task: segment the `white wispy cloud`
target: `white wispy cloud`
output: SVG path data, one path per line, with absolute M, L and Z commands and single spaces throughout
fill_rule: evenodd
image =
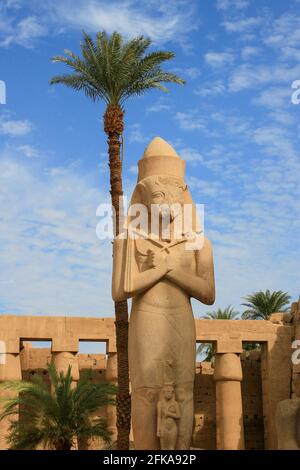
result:
M 206 53 L 205 52 L 204 58 L 205 62 L 210 66 L 215 68 L 219 68 L 230 65 L 234 62 L 234 53 L 230 51 L 221 52 L 217 52 L 211 51 Z
M 288 60 L 288 59 L 292 59 L 295 61 L 300 61 L 300 50 L 295 47 L 282 47 L 281 50 L 283 59 Z
M 186 79 L 189 79 L 194 80 L 198 78 L 202 75 L 202 70 L 198 67 L 193 67 L 186 66 L 184 67 L 172 66 L 170 70 L 171 72 L 176 74 Z
M 226 87 L 223 80 L 219 79 L 214 81 L 202 83 L 198 88 L 194 90 L 194 94 L 204 97 L 211 96 L 215 96 L 224 94 L 226 90 Z
M 28 144 L 23 144 L 25 145 L 20 145 L 15 149 L 18 151 L 22 154 L 28 158 L 35 158 L 39 156 L 40 154 L 39 150 L 33 146 Z
M 149 141 L 149 136 L 148 136 L 143 132 L 140 124 L 136 123 L 129 126 L 129 142 L 132 143 L 138 143 L 143 144 Z
M 245 18 L 239 18 L 230 20 L 226 20 L 221 23 L 228 32 L 237 33 L 245 33 L 252 30 L 257 27 L 262 23 L 263 19 L 262 17 L 249 17 Z
M 157 113 L 161 112 L 168 111 L 171 109 L 171 106 L 163 101 L 162 99 L 159 99 L 151 105 L 146 107 L 146 112 L 149 113 Z
M 3 0 L 3 5 L 7 8 L 12 8 L 17 9 L 21 8 L 22 4 L 23 4 L 23 0 Z
M 204 159 L 202 154 L 197 150 L 191 147 L 180 147 L 178 151 L 181 157 L 182 158 L 186 161 L 193 166 L 199 163 L 203 163 Z
M 264 65 L 242 64 L 233 70 L 228 79 L 229 85 L 229 90 L 235 92 L 249 88 L 256 88 L 262 85 L 281 83 L 286 83 L 290 84 L 300 76 L 300 65 L 291 65 L 277 63 L 273 64 Z
M 2 117 L 1 119 L 0 117 L 0 134 L 2 134 L 10 136 L 23 136 L 31 132 L 33 128 L 33 124 L 28 120 L 17 120 L 7 119 L 6 117 Z
M 199 116 L 197 111 L 183 112 L 178 112 L 180 111 L 176 112 L 174 117 L 175 119 L 178 123 L 181 129 L 188 131 L 192 131 L 197 130 L 204 129 L 204 122 L 203 118 Z
M 241 55 L 244 60 L 246 60 L 250 58 L 258 55 L 261 53 L 261 49 L 259 47 L 255 46 L 244 46 L 241 51 Z
M 198 28 L 197 21 L 190 22 L 195 9 L 195 2 L 187 0 L 176 2 L 169 0 L 163 3 L 158 0 L 147 1 L 143 0 L 113 0 L 109 2 L 102 0 L 45 0 L 41 2 L 33 2 L 27 5 L 23 2 L 6 2 L 0 6 L 0 46 L 6 47 L 15 44 L 25 47 L 31 47 L 35 44 L 35 40 L 43 36 L 57 34 L 71 30 L 87 31 L 93 33 L 104 30 L 110 33 L 116 30 L 127 38 L 133 36 L 142 35 L 150 37 L 156 43 L 164 43 L 171 40 L 179 42 L 187 51 L 191 46 L 187 38 L 190 31 Z
M 186 76 L 192 79 L 196 79 L 201 76 L 201 72 L 199 68 L 195 67 L 188 67 L 184 69 L 184 72 Z
M 275 47 L 284 48 L 289 47 L 298 49 L 300 38 L 300 16 L 298 11 L 291 12 L 287 12 L 283 14 L 274 20 L 269 27 L 268 34 L 265 36 L 264 41 L 267 45 Z
M 116 30 L 128 38 L 137 35 L 143 35 L 148 36 L 155 42 L 162 43 L 171 40 L 175 40 L 184 41 L 184 35 L 192 29 L 197 28 L 194 21 L 192 27 L 190 20 L 194 10 L 194 2 L 185 1 L 175 2 L 168 0 L 163 3 L 157 0 L 153 0 L 149 2 L 143 0 L 137 1 L 128 0 L 122 1 L 115 0 L 108 2 L 101 0 L 65 0 L 64 2 L 54 1 L 47 1 L 47 7 L 50 18 L 59 23 L 65 28 L 68 27 L 79 29 L 83 28 L 91 32 L 96 32 L 100 30 L 105 30 L 110 33 Z
M 268 108 L 276 109 L 284 107 L 290 104 L 291 98 L 291 88 L 287 86 L 285 87 L 273 87 L 267 88 L 262 91 L 259 96 L 253 99 L 253 103 L 264 106 Z
M 297 122 L 297 118 L 292 114 L 288 111 L 286 111 L 282 109 L 275 109 L 269 113 L 269 117 L 274 121 L 279 124 L 283 126 L 292 126 L 296 124 Z
M 268 125 L 266 126 L 257 128 L 254 132 L 253 135 L 255 142 L 263 147 L 266 154 L 279 157 L 288 158 L 288 157 L 293 159 L 297 157 L 297 153 L 288 135 L 286 130 L 281 126 Z
M 28 48 L 32 47 L 36 39 L 47 35 L 48 31 L 46 26 L 41 23 L 37 16 L 25 16 L 19 20 L 14 18 L 16 16 L 9 16 L 9 14 L 3 10 L 0 10 L 0 47 L 7 47 L 14 44 Z
M 211 114 L 212 119 L 217 123 L 222 126 L 223 130 L 226 130 L 227 133 L 234 135 L 240 135 L 247 136 L 251 130 L 251 117 L 247 118 L 248 117 L 242 117 L 228 111 L 216 111 Z
M 96 315 L 105 316 L 111 315 L 113 310 L 109 295 L 110 289 L 111 259 L 111 242 L 98 240 L 96 236 L 96 226 L 99 221 L 95 214 L 99 203 L 108 201 L 107 195 L 102 194 L 99 188 L 93 186 L 91 177 L 79 169 L 65 167 L 63 171 L 57 172 L 43 169 L 38 160 L 20 159 L 11 147 L 0 152 L 1 210 L 1 219 L 0 242 L 1 248 L 0 301 L 1 311 L 7 313 L 38 314 Z
M 222 10 L 226 10 L 234 8 L 238 10 L 241 10 L 247 8 L 249 5 L 249 0 L 217 0 L 217 9 Z
M 193 176 L 187 176 L 187 182 L 191 191 L 195 191 L 198 196 L 197 201 L 200 201 L 197 203 L 202 203 L 209 198 L 219 197 L 224 196 L 227 192 L 221 182 L 217 181 L 209 181 Z
M 296 231 L 300 226 L 300 189 L 297 183 L 300 167 L 300 161 L 294 134 L 280 126 L 272 125 L 265 126 L 254 124 L 246 134 L 240 134 L 239 148 L 242 154 L 228 154 L 228 147 L 214 146 L 210 152 L 203 152 L 205 167 L 210 160 L 214 160 L 218 163 L 210 167 L 215 177 L 210 179 L 211 187 L 209 187 L 207 179 L 192 177 L 189 183 L 194 198 L 205 204 L 205 233 L 213 242 L 215 265 L 217 296 L 216 304 L 213 308 L 234 303 L 238 308 L 242 297 L 254 291 L 269 288 L 273 290 L 287 290 L 295 299 L 299 292 L 298 281 L 289 273 L 296 268 L 295 253 L 300 256 L 299 246 Z M 248 152 L 247 147 L 254 141 L 258 148 Z M 199 311 L 204 309 L 195 302 L 195 308 Z M 240 196 L 237 200 L 234 196 L 238 192 Z
M 195 199 L 205 203 L 206 230 L 213 243 L 217 291 L 216 307 L 231 304 L 238 305 L 242 297 L 255 290 L 268 288 L 286 290 L 295 296 L 299 293 L 298 271 L 300 222 L 299 155 L 298 146 L 300 130 L 297 126 L 299 108 L 290 106 L 291 81 L 300 78 L 298 37 L 299 31 L 297 11 L 286 14 L 274 21 L 271 17 L 260 22 L 254 13 L 247 19 L 245 10 L 250 1 L 219 0 L 217 4 L 226 35 L 224 43 L 225 52 L 234 53 L 236 67 L 233 71 L 231 58 L 224 66 L 211 69 L 212 81 L 208 77 L 194 92 L 202 97 L 210 97 L 209 106 L 204 112 L 199 98 L 199 110 L 185 111 L 195 102 L 187 102 L 182 112 L 178 106 L 174 118 L 181 130 L 215 132 L 215 138 L 199 139 L 205 132 L 184 135 L 192 139 L 176 146 L 179 154 L 187 160 L 188 182 Z M 40 158 L 29 158 L 39 150 L 22 139 L 22 145 L 0 154 L 1 208 L 0 243 L 1 247 L 0 302 L 2 311 L 28 313 L 98 315 L 112 315 L 112 304 L 110 299 L 111 245 L 98 242 L 95 236 L 95 207 L 105 197 L 89 176 L 75 166 L 51 166 L 44 168 Z M 188 35 L 192 22 L 188 2 L 159 1 L 135 2 L 74 1 L 68 12 L 57 1 L 51 0 L 24 17 L 33 17 L 47 32 L 76 31 L 82 27 L 91 32 L 105 27 L 109 33 L 122 23 L 122 32 L 127 37 L 141 31 L 157 42 L 183 40 L 179 30 Z M 144 147 L 151 138 L 140 124 L 127 129 L 132 141 Z M 156 102 L 148 107 L 148 112 L 167 112 L 175 107 L 171 96 L 169 101 Z M 137 167 L 131 165 L 123 183 L 130 194 Z M 180 73 L 192 79 L 197 78 L 197 69 L 182 66 Z M 227 90 L 232 92 L 247 91 L 242 97 L 225 95 Z M 221 39 L 220 30 L 211 30 L 211 38 Z M 15 11 L 15 20 L 8 25 L 17 25 L 23 19 Z M 222 98 L 222 104 L 217 99 L 215 111 L 212 106 L 214 96 Z M 101 163 L 98 171 L 107 172 L 107 163 Z M 13 32 L 6 29 L 0 40 L 7 38 Z M 209 49 L 218 49 L 223 46 L 216 42 Z M 0 31 L 7 27 L 0 19 Z M 185 7 L 188 16 L 179 14 Z M 204 308 L 197 303 L 196 312 Z M 239 39 L 253 41 L 250 45 Z M 6 115 L 5 122 L 14 120 Z M 11 40 L 10 45 L 16 44 L 16 40 Z M 43 9 L 43 15 L 36 14 Z

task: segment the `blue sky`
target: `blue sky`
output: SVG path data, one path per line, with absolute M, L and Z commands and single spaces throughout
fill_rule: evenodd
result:
M 0 313 L 106 316 L 114 314 L 110 297 L 111 243 L 98 240 L 96 236 L 98 203 L 108 201 L 108 176 L 106 139 L 102 129 L 103 104 L 94 104 L 82 95 L 62 87 L 50 87 L 48 79 L 64 70 L 63 66 L 51 63 L 50 58 L 68 48 L 78 53 L 82 28 L 91 34 L 104 29 L 109 33 L 116 29 L 127 37 L 143 34 L 152 38 L 154 48 L 173 50 L 177 57 L 166 66 L 188 80 L 185 87 L 171 86 L 168 95 L 156 91 L 126 104 L 124 180 L 125 191 L 130 195 L 136 180 L 136 164 L 150 140 L 157 134 L 170 142 L 187 162 L 187 181 L 196 202 L 205 204 L 205 232 L 213 243 L 215 262 L 217 297 L 215 306 L 208 308 L 198 303 L 193 304 L 196 316 L 218 307 L 226 307 L 229 303 L 239 310 L 244 296 L 258 289 L 287 290 L 296 301 L 299 294 L 300 224 L 300 162 L 299 157 L 300 107 L 291 103 L 293 80 L 300 80 L 300 2 L 276 0 L 147 0 L 104 1 L 98 0 L 2 0 L 0 4 L 0 80 L 5 81 L 7 90 L 6 104 L 0 105 Z

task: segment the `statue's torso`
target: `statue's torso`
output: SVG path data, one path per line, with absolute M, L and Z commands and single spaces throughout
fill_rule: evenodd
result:
M 174 378 L 178 384 L 193 383 L 195 370 L 195 327 L 190 300 L 188 293 L 164 277 L 152 287 L 133 298 L 129 330 L 129 357 L 133 389 L 140 387 L 161 387 L 167 378 L 165 372 L 167 364 L 171 363 L 175 374 Z M 136 259 L 141 273 L 150 268 L 147 264 L 148 250 L 157 250 L 174 256 L 175 264 L 174 269 L 179 270 L 184 277 L 184 272 L 191 274 L 196 272 L 195 252 L 191 250 L 186 250 L 184 242 L 162 246 L 158 246 L 147 240 L 143 240 L 143 243 L 136 243 Z
M 184 277 L 185 272 L 189 274 L 196 274 L 196 269 L 195 252 L 192 250 L 187 250 L 185 241 L 176 240 L 169 243 L 165 243 L 159 242 L 166 248 L 162 248 L 156 245 L 150 240 L 136 240 L 136 257 L 140 272 L 146 271 L 149 268 L 147 262 L 147 250 L 151 250 L 155 252 L 162 252 L 164 256 L 171 255 L 175 262 L 174 269 L 179 270 Z M 164 277 L 156 284 L 136 297 L 133 306 L 137 303 L 151 306 L 165 308 L 180 308 L 185 306 L 189 307 L 190 298 L 187 292 Z

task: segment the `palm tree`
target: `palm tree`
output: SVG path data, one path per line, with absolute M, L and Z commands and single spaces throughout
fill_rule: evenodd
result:
M 286 306 L 289 302 L 291 298 L 286 292 L 280 291 L 273 291 L 271 294 L 270 290 L 266 290 L 266 292 L 260 291 L 254 293 L 245 297 L 246 303 L 241 304 L 249 308 L 243 312 L 242 317 L 244 319 L 257 319 L 268 320 L 272 313 L 281 312 L 285 312 L 289 309 Z
M 215 311 L 207 313 L 203 318 L 208 319 L 229 320 L 236 319 L 240 312 L 234 311 L 233 307 L 229 306 L 224 309 L 219 309 Z
M 162 63 L 174 57 L 174 53 L 165 51 L 146 53 L 152 41 L 141 36 L 125 42 L 120 34 L 115 31 L 110 37 L 104 32 L 99 32 L 96 36 L 96 42 L 85 32 L 81 46 L 82 58 L 67 49 L 65 52 L 66 56 L 55 56 L 52 61 L 65 64 L 73 71 L 69 74 L 56 76 L 51 79 L 50 84 L 63 84 L 77 91 L 82 91 L 94 101 L 104 101 L 106 108 L 104 116 L 104 130 L 107 135 L 110 173 L 111 198 L 115 216 L 114 225 L 115 237 L 119 234 L 123 218 L 122 197 L 123 193 L 122 184 L 122 161 L 120 157 L 120 146 L 123 141 L 124 119 L 124 104 L 126 100 L 132 97 L 141 95 L 152 89 L 168 90 L 162 83 L 166 82 L 184 84 L 184 80 L 172 73 L 163 71 L 161 67 Z M 118 434 L 117 447 L 124 450 L 129 448 L 130 417 L 131 405 L 129 390 L 128 355 L 128 309 L 126 301 L 115 302 L 116 336 L 118 359 L 118 382 L 119 390 L 117 398 L 117 422 Z
M 234 311 L 233 307 L 229 306 L 224 309 L 219 309 L 215 311 L 208 313 L 202 317 L 203 319 L 224 320 L 231 320 L 235 319 L 239 314 L 239 312 Z M 203 362 L 209 362 L 213 361 L 213 348 L 211 343 L 201 343 L 197 349 L 197 355 L 200 355 L 204 356 Z
M 8 441 L 11 449 L 24 449 L 33 450 L 40 446 L 57 450 L 69 450 L 78 442 L 82 441 L 86 442 L 93 437 L 100 437 L 107 445 L 111 442 L 105 419 L 97 415 L 100 407 L 115 403 L 113 397 L 116 393 L 116 388 L 110 383 L 90 383 L 91 373 L 82 374 L 75 388 L 72 384 L 71 366 L 65 375 L 57 372 L 54 365 L 50 364 L 48 368 L 51 385 L 51 390 L 41 376 L 34 376 L 32 382 L 20 381 L 9 381 L 1 384 L 1 388 L 14 392 L 14 397 L 3 399 L 3 410 L 0 415 L 0 421 L 8 417 L 13 418 L 9 428 Z

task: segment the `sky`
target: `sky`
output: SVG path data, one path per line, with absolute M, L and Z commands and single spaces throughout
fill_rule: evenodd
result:
M 6 84 L 6 103 L 0 106 L 0 313 L 32 315 L 112 316 L 114 311 L 110 295 L 111 273 L 111 241 L 99 240 L 96 235 L 97 209 L 100 203 L 109 202 L 109 180 L 106 137 L 103 131 L 103 103 L 94 104 L 83 95 L 61 86 L 49 86 L 49 78 L 65 71 L 63 65 L 51 63 L 51 57 L 69 49 L 78 53 L 83 29 L 92 35 L 101 30 L 121 32 L 126 39 L 141 34 L 153 40 L 150 50 L 172 50 L 177 56 L 165 66 L 187 80 L 186 86 L 170 85 L 168 95 L 156 90 L 126 103 L 125 126 L 124 184 L 126 194 L 130 196 L 137 179 L 136 164 L 152 137 L 159 136 L 170 142 L 187 163 L 186 180 L 195 202 L 205 204 L 205 233 L 213 245 L 217 294 L 215 305 L 210 307 L 194 302 L 195 316 L 230 305 L 242 313 L 243 297 L 258 290 L 285 290 L 297 301 L 300 292 L 299 275 L 300 245 L 300 161 L 299 157 L 300 105 L 292 104 L 293 82 L 300 79 L 300 2 L 276 0 L 126 0 L 122 1 L 82 0 L 0 0 L 0 80 Z

